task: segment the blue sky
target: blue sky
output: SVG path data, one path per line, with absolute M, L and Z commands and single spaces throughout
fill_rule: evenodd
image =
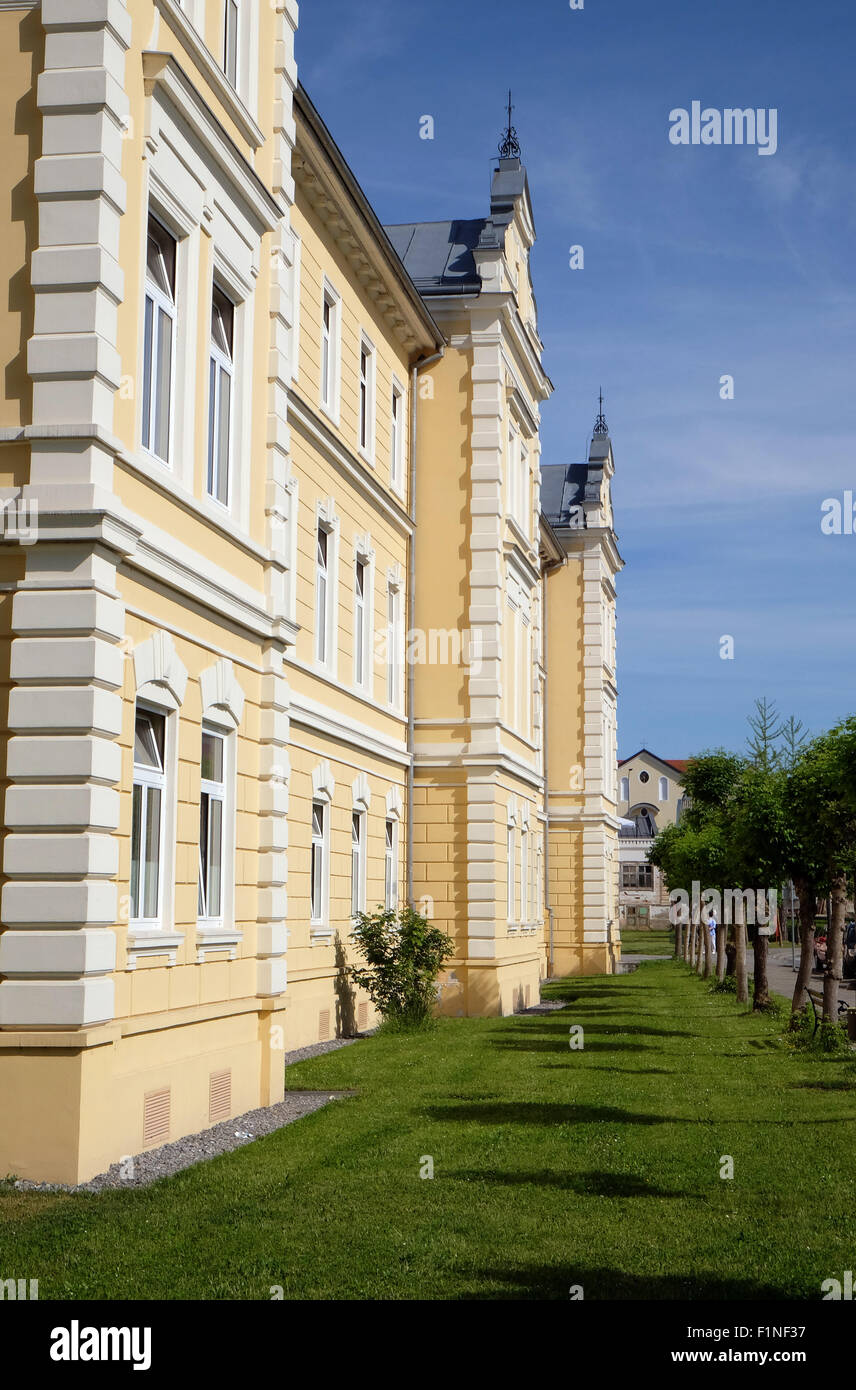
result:
M 619 580 L 619 736 L 621 757 L 644 744 L 665 757 L 685 757 L 715 744 L 741 748 L 753 699 L 766 694 L 817 733 L 856 707 L 856 536 L 821 534 L 821 502 L 856 487 L 854 452 L 856 281 L 854 262 L 856 111 L 852 73 L 856 17 L 852 0 L 589 0 L 573 11 L 566 0 L 470 0 L 303 0 L 296 53 L 302 79 L 384 223 L 484 215 L 507 89 L 511 85 L 538 230 L 533 267 L 547 370 L 557 390 L 543 411 L 544 462 L 582 460 L 602 383 L 616 460 L 616 526 L 626 567 Z M 669 142 L 669 112 L 698 100 L 705 106 L 777 109 L 778 150 L 764 157 L 753 147 L 675 146 Z M 419 118 L 428 113 L 435 119 L 435 141 L 419 140 Z M 570 245 L 584 245 L 585 269 L 569 269 Z M 734 376 L 734 400 L 720 400 L 720 377 Z M 734 660 L 720 659 L 722 636 L 734 637 Z

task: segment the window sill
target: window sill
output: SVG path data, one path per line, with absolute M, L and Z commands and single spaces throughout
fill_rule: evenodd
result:
M 319 924 L 310 925 L 310 946 L 321 945 L 328 945 L 334 940 L 335 932 L 333 928 Z
M 331 406 L 322 400 L 319 403 L 322 414 L 327 418 L 337 431 L 340 429 L 340 418 L 338 406 Z
M 374 471 L 376 467 L 375 455 L 366 450 L 362 446 L 358 446 L 358 455 L 363 463 Z
M 228 951 L 230 960 L 236 959 L 238 946 L 243 938 L 243 933 L 233 928 L 225 927 L 221 924 L 209 923 L 198 923 L 196 930 L 197 963 L 204 963 L 207 955 L 211 953 Z
M 158 957 L 167 957 L 167 965 L 172 966 L 176 963 L 178 950 L 185 938 L 183 933 L 168 932 L 161 929 L 131 925 L 128 929 L 126 971 L 135 971 L 139 959 L 146 959 Z

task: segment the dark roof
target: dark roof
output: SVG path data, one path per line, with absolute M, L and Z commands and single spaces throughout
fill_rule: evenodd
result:
M 400 224 L 385 227 L 385 231 L 410 276 L 422 295 L 480 292 L 481 280 L 477 270 L 473 250 L 478 244 L 485 227 L 485 219 Z
M 541 466 L 541 509 L 553 527 L 566 527 L 570 525 L 582 525 L 583 512 L 572 510 L 583 506 L 590 469 L 588 464 L 550 464 Z

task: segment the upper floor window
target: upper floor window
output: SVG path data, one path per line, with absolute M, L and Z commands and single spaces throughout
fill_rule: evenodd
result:
M 240 5 L 239 0 L 225 0 L 224 70 L 226 75 L 232 86 L 236 89 L 238 85 Z
M 620 796 L 622 801 L 628 801 L 630 794 L 630 785 L 628 777 L 625 776 L 621 778 L 620 789 Z
M 329 652 L 329 622 L 330 600 L 329 566 L 330 536 L 326 528 L 320 523 L 317 528 L 316 547 L 316 657 L 319 663 L 327 664 Z
M 325 287 L 322 305 L 321 348 L 321 376 L 320 389 L 322 406 L 331 414 L 335 415 L 337 410 L 338 390 L 339 298 L 331 288 Z
M 374 415 L 375 357 L 373 349 L 363 336 L 360 347 L 359 386 L 359 409 L 358 442 L 360 450 L 364 455 L 371 459 L 374 453 Z
M 668 778 L 662 775 L 659 779 L 659 800 L 663 802 L 667 801 L 669 796 L 669 787 Z
M 399 589 L 390 585 L 387 596 L 387 701 L 391 706 L 398 707 L 401 701 L 402 636 L 401 631 L 401 593 Z
M 223 919 L 224 838 L 226 789 L 225 774 L 225 737 L 217 732 L 203 728 L 202 739 L 200 811 L 198 915 L 201 920 Z
M 392 486 L 399 491 L 403 490 L 404 430 L 404 393 L 398 384 L 394 383 L 392 388 L 391 409 L 390 477 Z
M 357 686 L 364 687 L 367 681 L 368 659 L 367 583 L 368 567 L 364 560 L 357 558 L 355 565 L 354 596 L 354 681 Z
M 506 865 L 507 871 L 507 920 L 510 924 L 516 920 L 515 915 L 515 828 L 513 824 L 509 824 L 507 830 L 507 861 Z
M 164 463 L 169 463 L 171 455 L 171 428 L 176 310 L 175 288 L 176 274 L 176 241 L 156 219 L 150 216 L 148 224 L 144 321 L 144 350 L 142 396 L 142 446 Z
M 166 790 L 166 719 L 164 715 L 138 706 L 135 715 L 134 761 L 133 775 L 130 892 L 132 921 L 156 925 L 160 924 L 164 810 Z
M 211 338 L 209 380 L 209 418 L 208 493 L 225 507 L 229 504 L 231 447 L 231 424 L 234 366 L 234 305 L 215 284 L 213 291 L 211 317 Z

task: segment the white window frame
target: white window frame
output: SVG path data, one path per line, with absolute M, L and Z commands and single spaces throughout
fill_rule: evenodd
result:
M 319 390 L 321 407 L 338 427 L 340 408 L 341 358 L 341 297 L 325 276 L 322 292 L 320 378 Z M 325 310 L 329 306 L 329 324 L 325 325 Z
M 659 801 L 662 803 L 667 802 L 669 798 L 669 785 L 668 778 L 664 776 L 660 776 L 658 789 L 659 793 Z
M 405 450 L 406 394 L 403 384 L 394 376 L 392 383 L 390 403 L 390 484 L 393 489 L 402 496 L 405 490 L 404 465 Z M 396 401 L 398 408 L 396 413 Z
M 520 885 L 519 920 L 522 925 L 527 922 L 527 900 L 529 889 L 529 830 L 527 821 L 525 817 L 521 828 L 520 843 Z
M 146 454 L 167 469 L 173 468 L 175 420 L 176 368 L 178 354 L 178 295 L 180 239 L 159 215 L 149 206 L 144 241 L 144 295 L 141 403 L 141 447 Z M 156 387 L 156 367 L 161 330 L 161 313 L 167 318 L 171 325 L 171 354 L 168 389 L 167 416 L 167 458 L 163 457 L 155 451 L 155 430 L 159 397 Z M 149 227 L 152 222 L 172 241 L 175 249 L 171 296 L 152 280 L 148 268 L 148 251 Z M 152 327 L 150 355 L 146 347 L 149 304 L 151 304 Z M 148 421 L 146 417 L 145 405 L 147 388 L 149 395 Z
M 223 729 L 204 721 L 202 727 L 202 734 L 219 739 L 222 746 L 222 782 L 217 782 L 200 778 L 200 819 L 199 880 L 197 898 L 197 922 L 200 927 L 209 928 L 226 925 L 231 915 L 231 894 L 234 861 L 233 838 L 231 831 L 234 804 L 232 743 L 234 737 Z M 202 893 L 202 857 L 201 848 L 202 796 L 207 796 L 210 804 L 212 800 L 220 801 L 221 807 L 220 881 L 220 912 L 213 915 L 208 911 L 207 895 L 203 911 L 200 904 Z
M 331 803 L 323 797 L 313 796 L 311 804 L 310 837 L 310 924 L 314 927 L 327 927 L 329 920 L 329 865 L 330 815 Z M 316 810 L 320 812 L 320 834 L 316 829 Z
M 144 701 L 136 701 L 134 709 L 134 743 L 136 739 L 136 720 L 139 715 L 154 717 L 163 722 L 163 751 L 161 755 L 161 768 L 157 770 L 133 762 L 132 782 L 131 866 L 129 924 L 134 930 L 162 930 L 164 922 L 165 883 L 169 869 L 165 862 L 166 828 L 168 809 L 170 759 L 170 721 L 168 713 Z M 149 800 L 147 792 L 151 789 L 160 790 L 160 818 L 157 853 L 157 901 L 154 915 L 145 916 L 135 912 L 135 897 L 142 908 L 145 904 L 145 847 Z M 137 786 L 142 788 L 139 840 L 137 895 L 133 891 L 133 866 L 135 842 L 133 823 L 133 801 Z
M 399 822 L 397 817 L 387 811 L 384 824 L 384 902 L 386 911 L 393 911 L 397 909 L 399 900 L 398 861 Z
M 367 850 L 367 810 L 361 806 L 354 806 L 352 810 L 351 829 L 351 917 L 366 910 Z M 358 833 L 355 838 L 355 827 Z
M 513 804 L 509 806 L 507 826 L 507 840 L 506 844 L 507 862 L 506 866 L 507 870 L 506 890 L 507 894 L 507 914 L 506 918 L 509 929 L 516 929 L 517 919 L 515 915 L 517 894 L 516 885 L 516 813 Z
M 239 306 L 215 279 L 212 286 L 208 386 L 208 451 L 206 463 L 206 494 L 216 506 L 229 510 L 233 492 L 234 425 L 236 409 L 235 364 Z M 223 465 L 222 460 L 211 460 L 217 438 L 217 419 L 221 398 L 223 376 L 229 382 L 229 412 L 227 450 L 225 463 L 226 479 L 226 501 L 217 495 L 217 485 Z M 219 294 L 232 308 L 232 333 L 231 356 L 214 340 L 214 294 Z
M 629 802 L 630 796 L 630 780 L 628 776 L 622 776 L 620 782 L 620 800 Z
M 241 34 L 243 14 L 241 0 L 225 0 L 223 14 L 223 59 L 222 66 L 225 76 L 235 92 L 239 92 L 241 84 L 241 69 L 242 51 Z M 232 64 L 230 60 L 230 34 L 234 42 L 234 75 L 232 71 Z M 232 35 L 230 19 L 234 19 L 234 32 Z
M 369 622 L 369 595 L 368 590 L 371 579 L 371 567 L 365 556 L 357 551 L 354 561 L 354 592 L 353 596 L 354 610 L 353 632 L 354 652 L 354 685 L 361 690 L 368 688 L 370 667 Z
M 377 357 L 374 345 L 363 331 L 360 336 L 358 363 L 358 403 L 357 440 L 359 455 L 374 468 L 376 448 L 376 395 Z
M 399 581 L 389 577 L 387 587 L 386 640 L 387 650 L 387 676 L 386 703 L 393 710 L 400 711 L 402 704 L 403 678 L 402 588 Z

